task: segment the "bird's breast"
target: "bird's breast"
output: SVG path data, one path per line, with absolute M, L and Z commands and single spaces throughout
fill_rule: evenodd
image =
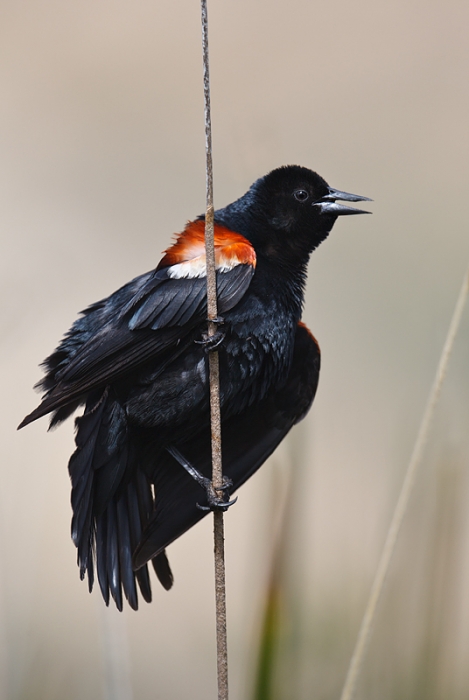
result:
M 244 313 L 242 309 L 237 309 L 227 315 L 225 326 L 226 330 L 226 337 L 220 352 L 220 371 L 222 394 L 222 404 L 230 414 L 242 411 L 246 407 L 263 399 L 269 389 L 273 386 L 282 387 L 291 365 L 294 342 L 296 323 L 292 317 L 273 302 L 267 310 L 264 302 L 249 304 L 249 313 Z

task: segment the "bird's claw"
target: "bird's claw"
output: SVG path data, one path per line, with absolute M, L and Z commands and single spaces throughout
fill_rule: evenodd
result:
M 212 500 L 210 498 L 210 506 L 203 506 L 196 502 L 196 507 L 201 510 L 206 512 L 211 511 L 216 511 L 227 512 L 228 508 L 237 502 L 238 497 L 236 497 L 230 501 L 225 501 L 221 499 L 216 498 Z
M 203 506 L 196 502 L 196 507 L 201 510 L 206 512 L 210 511 L 223 512 L 227 512 L 228 508 L 237 502 L 238 497 L 236 497 L 230 501 L 226 502 L 221 499 L 217 499 L 211 502 L 209 506 Z
M 226 512 L 230 506 L 234 504 L 239 499 L 236 496 L 233 500 L 229 500 L 229 495 L 228 490 L 232 485 L 232 480 L 225 476 L 223 478 L 223 484 L 221 488 L 216 490 L 215 489 L 211 480 L 207 479 L 204 480 L 204 484 L 207 496 L 208 506 L 204 506 L 196 503 L 197 508 L 203 511 L 219 511 Z M 221 491 L 223 492 L 223 496 L 221 497 L 217 494 Z
M 216 350 L 221 344 L 225 338 L 226 335 L 227 334 L 221 331 L 217 331 L 212 336 L 207 333 L 202 333 L 202 340 L 194 340 L 195 343 L 203 346 L 203 347 L 206 352 L 210 352 Z
M 229 489 L 233 484 L 232 480 L 224 475 L 222 479 L 222 484 L 220 488 L 215 489 L 211 480 L 204 476 L 189 463 L 176 447 L 167 445 L 166 449 L 197 483 L 206 491 L 208 506 L 202 506 L 196 502 L 196 506 L 201 510 L 206 511 L 225 511 L 236 502 L 237 498 L 231 501 L 229 499 Z M 222 492 L 222 498 L 218 495 Z

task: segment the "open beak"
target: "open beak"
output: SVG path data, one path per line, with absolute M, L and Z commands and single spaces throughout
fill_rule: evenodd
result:
M 312 205 L 320 208 L 320 212 L 330 214 L 337 216 L 342 215 L 363 214 L 371 212 L 336 203 L 336 200 L 340 200 L 353 202 L 364 201 L 372 201 L 370 198 L 341 191 L 335 189 L 330 187 L 328 193 L 319 201 Z

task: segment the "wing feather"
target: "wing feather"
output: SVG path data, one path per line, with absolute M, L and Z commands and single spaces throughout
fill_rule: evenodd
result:
M 123 311 L 123 315 L 128 318 L 128 327 L 132 330 L 147 328 L 157 330 L 176 325 L 182 327 L 194 319 L 200 322 L 206 319 L 206 277 L 176 278 L 171 277 L 171 267 L 155 272 L 158 283 L 153 279 L 147 280 L 147 291 L 142 290 L 137 299 L 130 302 Z M 255 270 L 251 264 L 239 264 L 226 271 L 217 271 L 217 292 L 219 312 L 225 313 L 235 306 L 244 295 L 248 288 Z
M 271 390 L 263 401 L 222 422 L 223 450 L 223 473 L 233 481 L 232 491 L 236 490 L 257 470 L 272 453 L 295 423 L 302 419 L 309 409 L 316 393 L 319 375 L 320 361 L 319 348 L 314 338 L 301 323 L 297 329 L 292 364 L 285 385 L 279 389 Z M 134 566 L 138 568 L 157 555 L 167 546 L 205 515 L 195 504 L 206 505 L 205 493 L 200 487 L 168 454 L 161 455 L 153 470 L 152 480 L 155 486 L 156 499 L 154 512 L 151 520 L 143 533 L 141 541 L 134 555 Z M 182 444 L 175 445 L 191 464 L 204 475 L 211 478 L 211 451 L 209 430 Z
M 50 370 L 41 384 L 47 391 L 40 406 L 25 418 L 19 428 L 52 411 L 57 411 L 52 420 L 51 426 L 71 414 L 65 407 L 73 403 L 73 410 L 90 391 L 110 384 L 150 361 L 154 364 L 154 372 L 163 371 L 169 362 L 179 356 L 194 339 L 194 333 L 206 320 L 206 278 L 177 279 L 170 276 L 167 268 L 154 273 L 143 275 L 107 299 L 94 305 L 74 325 L 55 353 L 46 360 L 45 365 Z M 228 270 L 217 272 L 219 314 L 225 313 L 235 306 L 247 291 L 255 269 L 251 264 L 239 264 Z

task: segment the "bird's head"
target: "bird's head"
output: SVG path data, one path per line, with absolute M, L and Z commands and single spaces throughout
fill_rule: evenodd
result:
M 348 202 L 371 201 L 366 197 L 351 194 L 331 188 L 325 180 L 316 173 L 306 168 L 298 166 L 285 166 L 274 170 L 254 183 L 246 195 L 229 207 L 227 213 L 237 219 L 239 214 L 248 225 L 243 232 L 251 241 L 258 252 L 264 251 L 268 256 L 275 254 L 279 256 L 297 252 L 302 258 L 316 248 L 328 236 L 338 216 L 370 213 L 336 202 L 340 200 Z

